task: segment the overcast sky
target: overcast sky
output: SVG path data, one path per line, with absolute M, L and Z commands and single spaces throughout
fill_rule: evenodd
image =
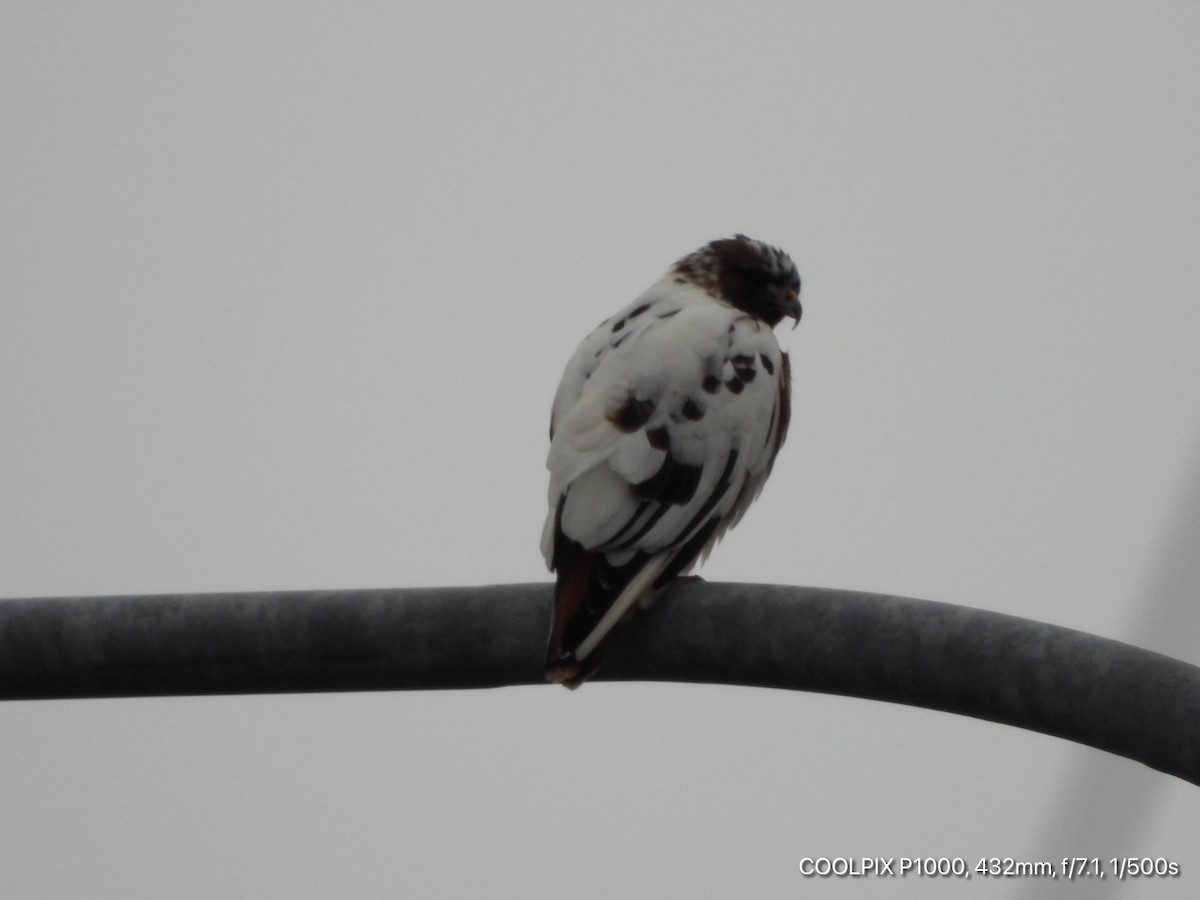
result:
M 1187 3 L 400 3 L 10 3 L 0 17 L 0 597 L 469 584 L 548 580 L 539 553 L 549 404 L 566 359 L 586 333 L 700 243 L 740 230 L 788 249 L 803 275 L 804 323 L 782 337 L 795 373 L 793 429 L 762 498 L 703 568 L 704 577 L 869 590 L 983 607 L 1125 639 L 1200 663 L 1195 580 L 1164 579 L 1181 522 L 1194 522 L 1200 467 L 1200 7 Z M 957 716 L 846 698 L 715 686 L 591 684 L 574 693 L 550 686 L 462 692 L 0 703 L 0 896 L 16 898 L 795 896 L 1083 896 L 1078 885 L 987 880 L 814 883 L 797 872 L 804 856 L 1012 857 L 1146 855 L 1179 861 L 1183 878 L 1132 884 L 1124 897 L 1184 898 L 1200 885 L 1200 793 L 1178 779 L 1053 738 Z M 1106 818 L 1136 823 L 1113 847 L 1088 828 Z M 1089 775 L 1083 808 L 1070 777 Z

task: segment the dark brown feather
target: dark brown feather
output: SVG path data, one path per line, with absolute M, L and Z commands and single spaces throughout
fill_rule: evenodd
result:
M 596 646 L 583 661 L 575 657 L 576 650 L 586 639 L 627 585 L 647 561 L 647 554 L 638 553 L 625 565 L 619 567 L 609 564 L 603 553 L 585 549 L 562 532 L 560 523 L 556 522 L 554 553 L 554 569 L 557 574 L 554 603 L 545 669 L 547 681 L 575 688 L 594 672 L 600 662 L 607 637 Z M 559 505 L 556 518 L 560 521 L 565 498 Z
M 791 384 L 790 361 L 787 353 L 782 353 L 779 377 L 778 400 L 778 421 L 776 425 L 776 437 L 769 459 L 772 464 L 786 438 L 790 421 L 790 405 Z

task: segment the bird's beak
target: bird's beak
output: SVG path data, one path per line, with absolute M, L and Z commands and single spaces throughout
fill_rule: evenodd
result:
M 784 315 L 794 319 L 793 330 L 798 327 L 802 314 L 802 308 L 797 291 L 789 290 L 786 295 L 789 302 Z

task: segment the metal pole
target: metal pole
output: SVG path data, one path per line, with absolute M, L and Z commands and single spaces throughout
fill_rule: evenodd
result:
M 720 683 L 835 693 L 943 710 L 1047 733 L 1093 746 L 1200 784 L 1200 668 L 1116 641 L 1034 621 L 948 604 L 826 589 L 691 581 L 676 583 L 653 609 L 616 635 L 594 680 L 642 680 Z M 485 587 L 0 600 L 0 699 L 25 699 L 324 691 L 477 688 L 543 683 L 541 669 L 551 601 L 549 584 L 520 584 Z

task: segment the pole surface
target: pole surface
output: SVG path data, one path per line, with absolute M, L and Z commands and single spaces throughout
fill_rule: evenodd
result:
M 845 591 L 767 585 L 680 581 L 630 626 L 619 627 L 593 680 L 637 680 L 718 683 L 823 692 L 921 706 L 1013 725 L 1084 743 L 1200 784 L 1200 668 L 1122 643 L 1039 622 L 954 605 Z M 0 700 L 290 692 L 477 688 L 544 683 L 541 671 L 552 596 L 548 583 L 478 587 L 0 600 Z

